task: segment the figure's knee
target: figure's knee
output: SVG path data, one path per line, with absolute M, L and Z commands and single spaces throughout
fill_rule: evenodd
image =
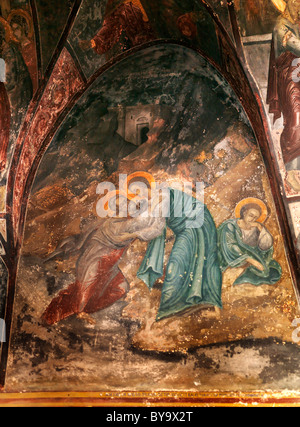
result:
M 87 287 L 89 286 L 97 279 L 99 270 L 99 260 L 91 262 L 84 258 L 78 260 L 76 271 L 76 280 L 80 282 L 83 286 L 83 287 Z

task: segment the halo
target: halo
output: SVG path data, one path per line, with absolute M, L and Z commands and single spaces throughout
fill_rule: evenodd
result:
M 267 218 L 268 214 L 268 210 L 266 205 L 262 200 L 255 198 L 246 198 L 239 202 L 237 206 L 236 205 L 235 214 L 236 218 L 240 218 L 241 211 L 243 207 L 249 204 L 255 204 L 259 206 L 262 212 L 260 218 L 258 218 L 257 222 L 264 223 Z
M 14 38 L 12 30 L 9 23 L 4 19 L 5 18 L 0 17 L 0 25 L 2 25 L 4 27 L 5 31 L 5 39 L 7 43 L 11 40 L 16 41 L 18 41 Z
M 26 10 L 22 9 L 15 9 L 11 11 L 7 19 L 8 23 L 10 24 L 13 17 L 15 16 L 19 16 L 23 17 L 26 21 L 28 28 L 28 38 L 31 40 L 34 34 L 34 30 L 31 16 L 30 15 Z
M 285 11 L 287 4 L 287 2 L 283 0 L 271 0 L 275 7 L 282 13 Z
M 156 187 L 156 182 L 153 176 L 149 173 L 141 171 L 139 171 L 134 173 L 133 173 L 126 178 L 125 185 L 124 191 L 128 191 L 129 186 L 130 182 L 131 181 L 136 178 L 143 178 L 147 181 L 150 186 L 150 189 L 155 189 Z M 130 194 L 132 198 L 136 196 L 132 193 L 127 193 Z
M 136 178 L 143 178 L 147 181 L 150 186 L 150 189 L 156 189 L 156 182 L 154 178 L 151 174 L 146 172 L 141 171 L 139 172 L 135 172 L 128 176 L 124 183 L 124 187 L 118 190 L 114 190 L 109 192 L 105 195 L 106 201 L 104 205 L 104 209 L 108 215 L 113 215 L 114 213 L 109 206 L 110 201 L 114 198 L 118 196 L 124 197 L 126 199 L 130 201 L 134 199 L 137 200 L 143 200 L 144 197 L 129 191 L 129 185 L 132 180 Z

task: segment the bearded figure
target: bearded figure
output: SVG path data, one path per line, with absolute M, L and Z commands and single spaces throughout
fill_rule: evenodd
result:
M 287 4 L 281 2 L 280 7 L 282 11 L 274 29 L 271 50 L 267 99 L 270 113 L 274 114 L 274 124 L 283 114 L 284 126 L 280 141 L 283 158 L 287 172 L 287 180 L 291 187 L 296 191 L 300 191 L 300 178 L 299 174 L 300 166 L 300 79 L 299 75 L 300 39 L 300 0 L 288 0 Z M 278 7 L 278 0 L 276 3 Z

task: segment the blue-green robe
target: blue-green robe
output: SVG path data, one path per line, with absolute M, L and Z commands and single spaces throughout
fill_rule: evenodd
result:
M 221 292 L 222 288 L 222 275 L 218 261 L 217 242 L 217 231 L 213 218 L 205 205 L 191 196 L 184 195 L 181 191 L 170 189 L 170 215 L 166 220 L 166 225 L 175 233 L 175 241 L 166 269 L 166 273 L 162 289 L 161 301 L 156 320 L 160 320 L 181 312 L 191 307 L 203 304 L 222 308 Z M 146 255 L 138 272 L 138 277 L 146 283 L 151 290 L 158 278 L 163 276 L 166 231 L 166 227 L 164 233 L 149 243 Z M 184 199 L 185 211 L 179 214 Z M 191 223 L 192 214 L 196 215 L 195 222 Z
M 218 235 L 219 257 L 221 269 L 224 271 L 229 267 L 242 267 L 247 265 L 247 258 L 251 258 L 254 259 L 263 265 L 264 269 L 262 272 L 252 265 L 246 268 L 244 272 L 235 280 L 234 285 L 249 283 L 258 286 L 264 284 L 272 285 L 278 282 L 281 278 L 282 270 L 278 262 L 273 259 L 273 246 L 265 250 L 260 249 L 258 245 L 254 246 L 250 246 L 243 241 L 243 234 L 236 220 L 227 220 L 218 229 Z

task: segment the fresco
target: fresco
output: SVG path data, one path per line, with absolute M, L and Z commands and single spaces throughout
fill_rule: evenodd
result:
M 282 183 L 282 195 L 285 201 L 287 211 L 293 236 L 295 247 L 299 254 L 297 240 L 299 236 L 298 218 L 290 214 L 291 209 L 295 213 L 295 203 L 299 202 L 299 155 L 297 131 L 298 127 L 297 120 L 297 96 L 299 80 L 297 72 L 299 50 L 298 45 L 299 40 L 298 23 L 298 2 L 288 1 L 275 1 L 263 2 L 266 9 L 278 11 L 274 14 L 274 19 L 260 20 L 261 29 L 243 30 L 244 23 L 249 19 L 249 15 L 242 8 L 237 13 L 242 36 L 246 36 L 243 40 L 247 64 L 252 73 L 263 100 L 271 136 L 270 146 L 274 154 L 274 159 L 277 165 L 278 176 Z M 254 18 L 255 10 L 260 7 L 256 4 L 251 14 Z M 253 23 L 255 27 L 255 19 L 253 18 Z
M 95 81 L 66 117 L 43 158 L 32 186 L 18 276 L 7 380 L 9 390 L 130 390 L 206 390 L 218 384 L 219 390 L 228 390 L 228 377 L 232 388 L 256 389 L 258 382 L 276 388 L 280 382 L 272 368 L 267 381 L 263 374 L 267 363 L 262 343 L 283 340 L 291 345 L 292 322 L 298 310 L 267 175 L 253 131 L 237 97 L 219 72 L 195 51 L 179 45 L 163 44 L 144 49 L 110 68 Z M 219 352 L 231 350 L 234 361 L 248 341 L 253 339 L 253 347 L 245 355 L 254 351 L 257 360 L 265 360 L 258 370 L 244 372 L 241 386 L 239 375 L 217 361 Z M 149 200 L 149 190 L 157 187 L 170 189 L 166 199 L 159 193 L 154 205 L 168 208 L 168 215 L 146 215 L 143 207 Z M 183 202 L 185 209 L 183 215 L 177 215 Z M 100 216 L 103 210 L 112 214 L 107 217 Z M 205 192 L 197 192 L 197 182 Z M 109 193 L 102 190 L 105 183 Z
M 234 3 L 237 13 L 239 21 L 239 25 L 242 36 L 250 36 L 267 34 L 272 32 L 277 19 L 280 13 L 274 3 L 277 3 L 276 0 L 274 2 L 270 1 L 258 0 L 259 1 L 249 0 L 236 0 Z
M 187 392 L 250 393 L 299 390 L 299 298 L 295 249 L 300 252 L 298 130 L 298 85 L 297 76 L 298 1 L 247 1 L 223 2 L 212 0 L 53 0 L 1 0 L 0 11 L 0 401 L 6 393 L 90 392 L 103 393 L 145 393 L 149 404 L 150 394 Z
M 297 142 L 297 123 L 296 118 L 297 114 L 297 97 L 298 83 L 295 77 L 295 59 L 297 59 L 297 49 L 292 48 L 297 43 L 297 39 L 294 33 L 293 25 L 298 29 L 294 23 L 297 18 L 298 8 L 297 4 L 289 2 L 286 11 L 280 18 L 275 28 L 271 50 L 269 81 L 267 101 L 269 108 L 269 112 L 273 115 L 274 123 L 283 115 L 284 126 L 280 138 L 280 145 L 284 164 L 287 171 L 287 181 L 291 188 L 296 192 L 300 190 L 295 171 L 299 170 L 298 160 L 299 156 L 299 145 Z
M 0 13 L 0 52 L 1 62 L 0 95 L 0 140 L 1 144 L 0 151 L 0 234 L 0 248 L 1 256 L 8 256 L 7 241 L 7 225 L 5 216 L 7 211 L 6 201 L 7 191 L 7 179 L 15 147 L 15 143 L 26 115 L 31 100 L 38 87 L 38 68 L 32 14 L 27 1 L 6 1 L 1 2 Z M 6 262 L 1 259 L 1 283 L 0 288 L 1 300 L 0 304 L 1 320 L 5 316 L 6 298 L 8 287 L 8 272 Z
M 1 40 L 1 56 L 5 63 L 5 70 L 3 78 L 1 82 L 1 104 L 3 107 L 3 114 L 1 114 L 1 139 L 3 142 L 1 145 L 1 165 L 2 185 L 5 184 L 5 172 L 10 161 L 14 142 L 17 137 L 21 124 L 24 119 L 28 106 L 34 92 L 37 88 L 37 67 L 32 17 L 30 12 L 26 4 L 22 7 L 13 8 L 8 1 L 7 8 L 0 18 Z
M 75 53 L 87 78 L 101 66 L 113 58 L 123 53 L 127 50 L 157 39 L 175 39 L 195 45 L 216 62 L 220 62 L 220 56 L 215 25 L 211 17 L 203 5 L 174 0 L 165 0 L 153 3 L 147 0 L 136 0 L 132 2 L 124 0 L 117 1 L 111 0 L 106 3 L 100 0 L 95 2 L 84 1 L 81 8 L 68 41 L 71 48 Z M 209 33 L 210 37 L 202 37 Z

